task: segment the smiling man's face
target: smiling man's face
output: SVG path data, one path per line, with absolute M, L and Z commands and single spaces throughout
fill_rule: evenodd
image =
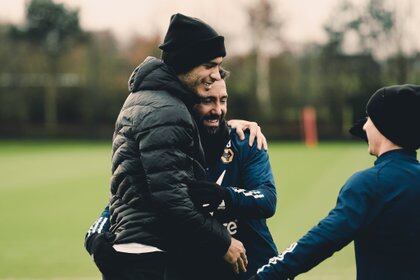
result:
M 183 74 L 178 75 L 179 79 L 192 91 L 195 93 L 198 93 L 199 87 L 203 85 L 205 89 L 209 90 L 214 82 L 221 80 L 220 71 L 220 66 L 223 60 L 223 57 L 219 57 L 212 60 L 202 64 L 194 68 L 188 72 Z
M 219 127 L 227 112 L 227 99 L 228 97 L 225 80 L 221 79 L 213 82 L 210 89 L 207 89 L 205 85 L 203 84 L 196 89 L 198 89 L 197 94 L 199 95 L 200 103 L 194 105 L 194 110 L 198 118 L 198 125 L 206 129 L 209 134 L 213 134 L 216 133 Z

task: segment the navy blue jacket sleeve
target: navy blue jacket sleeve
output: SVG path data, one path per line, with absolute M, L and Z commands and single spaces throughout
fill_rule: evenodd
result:
M 253 218 L 257 219 L 270 217 L 274 215 L 276 207 L 276 191 L 272 172 L 267 151 L 257 149 L 255 140 L 253 147 L 249 147 L 248 142 L 248 134 L 246 139 L 242 141 L 238 140 L 236 134 L 234 144 L 238 150 L 240 174 L 243 185 L 228 187 L 228 190 L 231 197 L 231 204 L 226 210 L 230 216 L 238 218 Z
M 101 214 L 99 218 L 93 223 L 87 232 L 85 236 L 85 240 L 84 245 L 89 254 L 92 255 L 92 247 L 95 237 L 101 233 L 105 233 L 109 231 L 110 225 L 110 221 L 109 217 L 110 217 L 109 207 L 107 205 L 104 210 Z
M 93 234 L 97 233 L 108 232 L 110 227 L 110 223 L 109 219 L 110 217 L 109 206 L 106 206 L 105 208 L 99 217 L 91 226 L 86 234 L 85 239 L 85 240 L 90 238 Z
M 378 186 L 376 173 L 365 171 L 355 174 L 349 179 L 340 191 L 336 206 L 318 225 L 312 228 L 309 232 L 280 255 L 269 260 L 268 264 L 258 270 L 258 279 L 290 279 L 299 274 L 309 270 L 348 244 L 376 217 L 383 207 L 385 203 L 381 190 Z

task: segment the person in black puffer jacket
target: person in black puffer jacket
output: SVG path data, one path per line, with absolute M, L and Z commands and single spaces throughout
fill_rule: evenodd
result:
M 171 265 L 171 260 L 182 252 L 184 257 L 191 255 L 191 259 L 204 258 L 223 258 L 234 267 L 244 265 L 245 251 L 241 243 L 230 236 L 224 227 L 211 216 L 198 211 L 194 206 L 188 194 L 187 185 L 192 181 L 204 179 L 206 175 L 203 167 L 205 162 L 196 124 L 191 114 L 192 105 L 197 102 L 195 92 L 198 84 L 210 88 L 213 82 L 220 79 L 220 64 L 225 55 L 224 38 L 220 36 L 209 26 L 200 20 L 177 14 L 172 17 L 164 43 L 160 46 L 163 60 L 149 57 L 135 69 L 129 80 L 129 94 L 117 119 L 113 137 L 110 212 L 111 235 L 108 240 L 113 244 L 109 256 L 113 261 L 94 259 L 106 279 L 192 279 L 196 276 L 181 275 L 178 268 Z

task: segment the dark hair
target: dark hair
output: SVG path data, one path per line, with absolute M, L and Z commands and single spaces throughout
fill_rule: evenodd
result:
M 227 70 L 221 67 L 220 68 L 219 73 L 222 79 L 226 81 L 229 77 L 230 76 L 230 72 Z

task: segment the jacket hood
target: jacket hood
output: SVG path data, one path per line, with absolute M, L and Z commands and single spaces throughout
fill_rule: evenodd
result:
M 181 82 L 173 70 L 160 59 L 149 56 L 139 65 L 133 71 L 128 81 L 128 88 L 130 93 L 132 93 L 144 90 L 162 90 L 174 95 L 182 100 L 187 106 L 191 106 L 198 101 L 198 97 Z

